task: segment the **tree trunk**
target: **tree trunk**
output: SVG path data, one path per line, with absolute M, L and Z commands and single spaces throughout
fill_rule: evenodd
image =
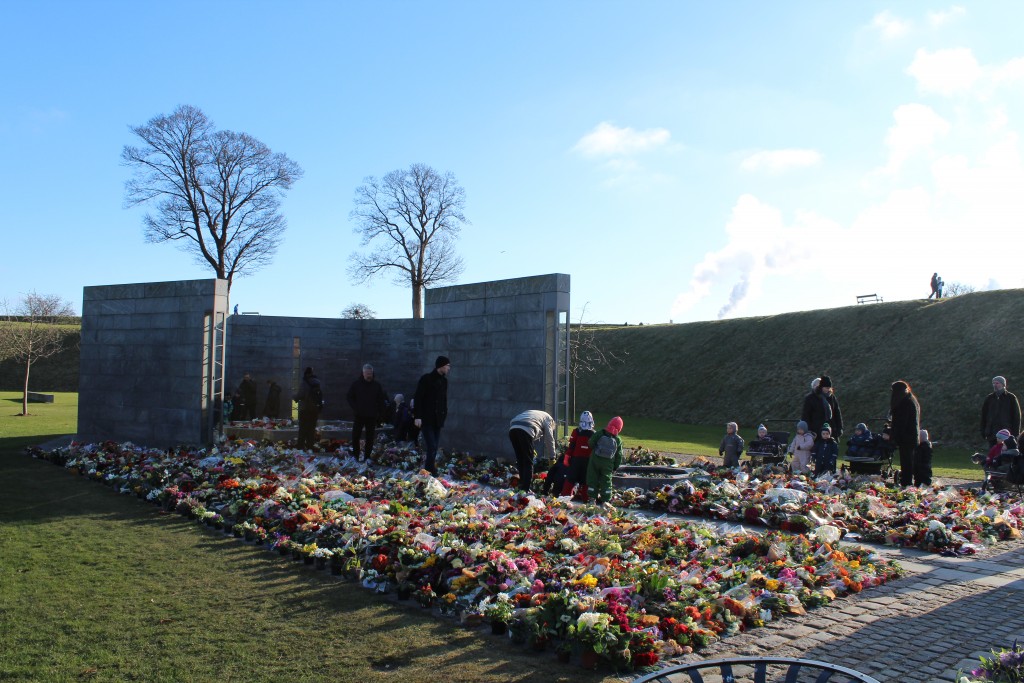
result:
M 28 413 L 28 395 L 29 381 L 31 362 L 31 355 L 26 360 L 26 364 L 24 380 L 22 403 L 23 410 L 22 415 L 27 417 Z
M 419 319 L 423 318 L 423 309 L 422 292 L 423 288 L 421 284 L 413 282 L 412 287 L 412 295 L 413 317 L 415 319 Z

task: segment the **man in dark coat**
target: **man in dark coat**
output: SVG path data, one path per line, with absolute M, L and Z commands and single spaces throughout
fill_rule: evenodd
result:
M 250 420 L 257 418 L 257 386 L 250 373 L 245 373 L 242 381 L 239 386 L 238 393 L 240 394 L 244 407 L 241 412 L 241 419 Z
M 820 379 L 820 388 L 824 397 L 829 405 L 831 413 L 831 419 L 827 421 L 831 427 L 831 437 L 839 443 L 844 431 L 842 415 L 838 400 L 835 394 L 831 378 L 827 375 L 823 375 Z
M 811 392 L 805 396 L 801 417 L 801 420 L 807 423 L 807 432 L 817 437 L 820 433 L 823 425 L 832 421 L 832 408 L 821 387 L 821 378 L 814 378 L 811 383 Z
M 447 375 L 450 370 L 450 360 L 444 355 L 436 357 L 434 370 L 422 376 L 418 383 L 413 403 L 414 425 L 421 430 L 424 442 L 425 454 L 424 468 L 436 476 L 436 456 L 440 434 L 447 416 Z
M 322 407 L 322 401 L 323 395 L 320 381 L 314 373 L 312 367 L 307 367 L 301 380 L 299 390 L 294 399 L 298 404 L 299 429 L 298 436 L 298 449 L 312 449 L 316 441 L 316 428 Z
M 267 417 L 273 419 L 280 417 L 281 407 L 280 407 L 282 387 L 273 380 L 267 380 L 268 387 L 268 391 L 263 413 Z
M 347 400 L 354 413 L 352 437 L 352 451 L 354 456 L 358 457 L 360 453 L 360 439 L 365 428 L 365 454 L 372 454 L 377 424 L 380 422 L 387 404 L 386 394 L 380 383 L 375 379 L 373 366 L 367 363 L 363 366 L 361 376 L 354 381 L 347 394 Z
M 1006 429 L 1015 437 L 1020 434 L 1021 418 L 1021 408 L 1017 397 L 1012 393 L 1006 390 L 1006 379 L 1002 376 L 997 376 L 992 379 L 993 392 L 987 396 L 983 404 L 981 416 L 981 427 L 982 437 L 988 440 L 990 447 L 995 445 L 997 432 L 1002 429 Z

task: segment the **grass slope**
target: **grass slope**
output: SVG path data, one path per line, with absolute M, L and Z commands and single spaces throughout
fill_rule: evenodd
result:
M 1011 323 L 1024 317 L 1024 297 L 1019 289 L 969 294 L 939 301 L 916 300 L 730 320 L 638 327 L 604 327 L 596 330 L 596 343 L 625 357 L 627 361 L 577 379 L 577 406 L 609 414 L 640 416 L 682 423 L 719 425 L 734 419 L 746 430 L 766 419 L 777 419 L 791 431 L 812 377 L 829 373 L 835 384 L 849 435 L 855 422 L 877 420 L 887 413 L 891 382 L 903 378 L 911 384 L 922 405 L 922 426 L 930 431 L 933 439 L 972 447 L 980 444 L 978 429 L 981 402 L 991 390 L 990 378 L 998 373 L 1008 377 L 1011 391 L 1024 383 L 1024 344 Z

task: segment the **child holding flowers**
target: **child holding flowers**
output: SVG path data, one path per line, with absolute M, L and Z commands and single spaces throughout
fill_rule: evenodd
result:
M 605 428 L 589 437 L 590 454 L 587 473 L 587 484 L 589 489 L 594 492 L 598 505 L 609 501 L 612 488 L 612 473 L 620 466 L 622 457 L 622 442 L 619 435 L 624 425 L 622 418 L 618 416 L 611 419 Z

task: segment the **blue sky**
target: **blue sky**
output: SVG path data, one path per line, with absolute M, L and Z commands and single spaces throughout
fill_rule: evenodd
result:
M 13 302 L 28 290 L 61 295 L 80 309 L 82 286 L 209 277 L 211 272 L 174 247 L 143 242 L 142 209 L 125 209 L 121 148 L 135 142 L 128 129 L 186 103 L 199 107 L 221 128 L 247 132 L 302 165 L 305 174 L 283 202 L 289 230 L 272 265 L 234 283 L 231 302 L 262 314 L 334 317 L 351 302 L 365 303 L 383 318 L 411 316 L 410 291 L 382 279 L 370 285 L 353 285 L 345 271 L 360 243 L 348 216 L 361 180 L 420 162 L 454 173 L 467 194 L 467 226 L 457 248 L 467 264 L 460 283 L 556 272 L 572 275 L 572 318 L 596 322 L 680 322 L 850 305 L 858 294 L 877 292 L 888 301 L 926 296 L 931 273 L 981 289 L 1024 286 L 1024 273 L 1014 258 L 1024 246 L 1024 174 L 1019 137 L 1024 125 L 1024 48 L 1015 34 L 1024 17 L 1024 3 L 730 2 L 52 2 L 4 3 L 7 30 L 0 53 L 7 68 L 0 108 L 0 190 L 6 258 L 0 259 L 0 298 Z

